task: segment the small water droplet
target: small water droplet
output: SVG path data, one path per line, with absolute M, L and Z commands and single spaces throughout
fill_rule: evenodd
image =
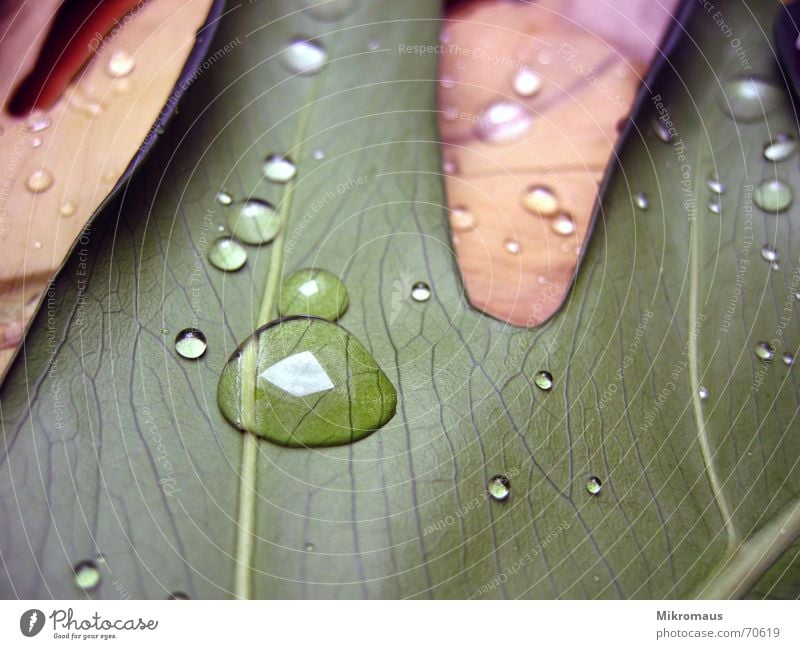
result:
M 652 123 L 653 132 L 657 138 L 663 142 L 668 143 L 672 143 L 672 136 L 669 130 L 660 119 L 655 118 Z
M 771 361 L 774 359 L 775 351 L 773 347 L 769 343 L 762 341 L 757 343 L 754 349 L 755 354 L 760 360 L 767 361 Z
M 32 243 L 32 247 L 35 249 L 41 249 L 43 245 L 41 241 L 39 240 L 33 240 Z
M 488 480 L 488 493 L 495 501 L 503 501 L 509 498 L 511 488 L 510 480 L 503 475 L 495 475 Z
M 75 214 L 77 207 L 72 201 L 66 200 L 61 204 L 60 212 L 61 216 L 66 218 L 71 216 Z
M 781 162 L 787 160 L 790 156 L 794 154 L 798 147 L 797 140 L 791 135 L 787 133 L 778 133 L 773 140 L 765 145 L 763 152 L 765 159 L 774 162 Z
M 708 210 L 714 214 L 721 214 L 722 207 L 720 202 L 714 201 L 708 202 Z
M 512 81 L 512 87 L 515 92 L 522 97 L 528 98 L 533 96 L 540 91 L 542 84 L 542 79 L 536 72 L 527 66 L 522 66 L 515 74 Z
M 167 599 L 172 600 L 188 600 L 191 598 L 187 594 L 181 591 L 175 591 L 170 593 Z
M 455 80 L 449 75 L 444 75 L 440 78 L 439 83 L 440 87 L 447 89 L 451 89 L 455 87 Z
M 778 261 L 775 261 L 770 264 L 770 266 L 771 270 L 775 271 L 779 271 L 780 269 L 780 265 Z
M 307 552 L 314 552 L 315 550 L 315 545 L 312 543 L 306 543 L 303 549 Z
M 124 77 L 130 74 L 133 70 L 135 66 L 135 61 L 130 55 L 123 51 L 116 51 L 110 56 L 107 67 L 107 72 L 111 77 L 118 78 Z
M 447 174 L 454 174 L 458 173 L 458 167 L 457 162 L 453 159 L 445 158 L 443 164 L 443 171 Z
M 325 152 L 321 149 L 317 149 L 313 151 L 312 155 L 315 160 L 323 160 L 326 156 Z
M 586 489 L 589 494 L 593 495 L 597 495 L 601 492 L 602 488 L 602 483 L 600 479 L 596 476 L 592 476 L 587 479 L 586 485 Z
M 333 321 L 341 317 L 347 309 L 349 302 L 348 293 L 345 286 L 337 276 L 327 270 L 315 268 L 308 268 L 295 271 L 286 277 L 281 284 L 278 302 L 278 311 L 281 316 L 311 315 Z
M 542 216 L 553 216 L 558 210 L 559 205 L 557 195 L 549 188 L 542 185 L 534 185 L 527 188 L 523 194 L 522 200 L 522 204 L 525 209 L 534 214 Z
M 640 191 L 635 194 L 634 199 L 634 204 L 641 210 L 647 210 L 649 207 L 649 199 L 646 193 Z
M 551 229 L 557 234 L 564 236 L 573 235 L 576 231 L 576 225 L 574 220 L 570 214 L 566 213 L 561 213 L 551 221 Z
M 117 95 L 125 95 L 130 93 L 133 89 L 134 85 L 130 79 L 125 78 L 115 80 L 112 84 L 112 88 L 113 92 Z
M 450 212 L 450 224 L 453 229 L 459 231 L 466 231 L 472 229 L 475 225 L 476 221 L 471 212 L 464 207 L 455 207 Z
M 247 260 L 247 253 L 243 246 L 233 239 L 229 237 L 223 237 L 214 241 L 209 248 L 208 257 L 209 261 L 212 265 L 220 270 L 227 271 L 236 271 L 243 267 Z
M 516 255 L 520 254 L 521 248 L 519 242 L 513 239 L 509 239 L 504 242 L 504 248 L 507 252 L 511 254 Z
M 411 296 L 414 301 L 420 302 L 424 302 L 430 299 L 431 295 L 431 290 L 428 284 L 424 282 L 416 282 L 412 287 L 411 292 Z
M 91 591 L 95 589 L 99 586 L 102 577 L 99 569 L 93 560 L 84 560 L 79 562 L 73 567 L 74 581 L 78 587 L 85 591 Z
M 44 169 L 39 169 L 32 172 L 28 177 L 26 181 L 26 186 L 29 191 L 33 193 L 41 193 L 49 189 L 53 185 L 54 179 L 51 173 Z
M 791 187 L 783 181 L 778 179 L 769 179 L 761 182 L 757 187 L 754 194 L 754 202 L 758 207 L 767 212 L 775 213 L 785 211 L 790 205 L 793 199 L 793 193 Z
M 364 346 L 351 334 L 337 324 L 316 317 L 295 316 L 276 320 L 260 328 L 235 351 L 224 368 L 218 387 L 218 403 L 225 418 L 235 426 L 281 445 L 296 447 L 315 447 L 348 444 L 367 436 L 391 420 L 396 410 L 397 395 L 393 385 Z
M 740 77 L 728 81 L 723 84 L 723 91 L 720 95 L 718 102 L 721 109 L 726 115 L 738 121 L 747 122 L 761 120 L 774 109 L 784 102 L 784 91 L 777 86 L 763 79 L 756 77 Z
M 175 340 L 175 348 L 177 353 L 184 358 L 189 359 L 197 359 L 203 356 L 207 349 L 207 341 L 203 332 L 195 328 L 186 328 L 179 332 Z
M 782 362 L 787 366 L 793 366 L 795 358 L 793 354 L 789 352 L 784 352 L 781 357 Z
M 516 102 L 504 101 L 497 101 L 486 106 L 480 114 L 474 128 L 478 138 L 485 142 L 493 144 L 503 144 L 516 141 L 529 131 L 534 122 L 533 113 L 525 106 Z
M 324 48 L 320 44 L 313 40 L 309 39 L 297 38 L 283 52 L 283 61 L 285 65 L 291 72 L 301 75 L 310 75 L 319 71 L 327 63 L 327 54 Z
M 43 142 L 42 138 L 37 136 L 36 136 L 31 139 L 31 145 L 33 148 L 37 148 L 41 146 Z
M 163 335 L 168 335 L 169 333 L 169 329 L 163 327 L 161 331 Z
M 265 161 L 262 169 L 264 177 L 273 182 L 278 183 L 285 183 L 292 179 L 296 174 L 297 169 L 295 164 L 286 156 L 275 154 L 271 154 Z
M 546 391 L 548 391 L 552 389 L 554 382 L 553 375 L 549 371 L 545 370 L 541 370 L 535 374 L 534 378 L 534 382 L 539 389 Z
M 231 194 L 224 190 L 220 190 L 216 196 L 216 200 L 219 204 L 227 206 L 233 203 L 233 198 Z
M 241 241 L 250 244 L 259 244 L 271 242 L 278 234 L 280 227 L 280 217 L 273 205 L 260 199 L 249 199 L 242 204 L 240 210 L 229 212 L 226 216 L 227 225 L 234 236 Z
M 374 51 L 379 49 L 380 47 L 380 41 L 377 39 L 371 39 L 368 43 L 368 48 L 370 51 Z
M 761 249 L 760 253 L 763 259 L 769 262 L 774 262 L 778 260 L 778 253 L 774 246 L 770 244 L 765 244 Z
M 717 194 L 723 194 L 726 190 L 726 185 L 720 181 L 716 173 L 711 173 L 706 180 L 706 184 L 709 189 L 713 192 Z
M 26 122 L 26 127 L 29 132 L 39 132 L 48 128 L 51 124 L 51 119 L 46 115 L 37 113 L 30 116 Z
M 705 400 L 709 397 L 709 393 L 706 387 L 701 385 L 698 389 L 698 395 L 701 400 Z

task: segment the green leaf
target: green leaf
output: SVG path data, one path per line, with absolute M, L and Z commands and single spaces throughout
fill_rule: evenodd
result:
M 800 534 L 800 438 L 797 434 L 798 391 L 793 368 L 758 360 L 752 348 L 763 340 L 784 351 L 798 348 L 797 208 L 768 215 L 752 204 L 756 184 L 776 177 L 800 189 L 796 159 L 775 165 L 762 159 L 762 146 L 781 130 L 797 135 L 794 114 L 786 92 L 764 118 L 736 123 L 723 111 L 727 81 L 754 73 L 774 83 L 780 80 L 767 38 L 778 2 L 726 3 L 727 36 L 704 11 L 696 10 L 647 87 L 660 96 L 677 133 L 672 143 L 659 142 L 651 129 L 657 108 L 646 88 L 604 187 L 594 232 L 568 302 L 552 321 L 537 330 L 516 329 L 475 312 L 465 301 L 446 226 L 434 103 L 436 56 L 406 47 L 437 43 L 438 20 L 436 3 L 366 3 L 338 23 L 318 22 L 286 2 L 242 4 L 225 14 L 211 52 L 238 37 L 242 42 L 210 65 L 187 92 L 180 113 L 130 183 L 102 210 L 52 287 L 0 394 L 4 441 L 0 478 L 0 591 L 8 597 L 79 597 L 72 566 L 103 553 L 102 580 L 93 597 L 161 597 L 178 590 L 195 597 L 230 597 L 247 580 L 255 597 L 644 597 L 733 596 L 798 592 L 797 545 L 784 552 Z M 343 278 L 351 304 L 339 323 L 361 341 L 398 391 L 397 414 L 382 429 L 353 445 L 313 450 L 257 442 L 227 423 L 216 404 L 217 382 L 232 351 L 273 314 L 281 275 L 313 265 Z M 250 249 L 248 263 L 237 273 L 223 273 L 206 263 L 206 247 L 229 209 L 213 202 L 219 188 L 275 204 L 283 228 L 273 244 Z M 279 60 L 281 50 L 299 34 L 323 45 L 328 61 L 316 75 L 293 76 Z M 189 326 L 204 331 L 209 351 L 195 362 L 174 352 L 174 334 Z M 286 155 L 297 164 L 297 176 L 285 186 L 263 180 L 261 164 L 269 154 Z M 714 196 L 705 179 L 715 169 L 726 185 L 720 216 L 705 209 Z M 487 482 L 496 475 L 510 480 L 510 495 L 502 501 L 487 498 Z M 428 283 L 433 295 L 423 303 L 410 299 L 408 281 Z M 783 263 L 777 272 L 758 253 L 772 241 Z M 553 374 L 553 388 L 542 391 L 533 380 L 542 369 Z M 637 210 L 631 196 L 647 191 L 650 209 Z M 586 489 L 592 476 L 603 485 L 596 495 Z

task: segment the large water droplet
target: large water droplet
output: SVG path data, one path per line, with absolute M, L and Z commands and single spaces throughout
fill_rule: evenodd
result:
M 294 178 L 297 170 L 295 165 L 288 157 L 276 154 L 271 154 L 265 161 L 262 169 L 264 177 L 273 182 L 278 183 L 285 183 Z
M 757 77 L 741 77 L 726 82 L 723 86 L 723 91 L 718 100 L 721 110 L 727 115 L 739 121 L 747 122 L 762 119 L 785 100 L 784 91 L 776 85 Z
M 774 162 L 781 162 L 787 160 L 790 156 L 794 154 L 798 147 L 797 140 L 791 135 L 787 133 L 779 133 L 773 140 L 765 145 L 763 152 L 764 157 L 768 160 Z
M 95 562 L 90 560 L 84 560 L 79 562 L 73 567 L 74 581 L 78 587 L 85 591 L 90 591 L 96 589 L 99 585 L 101 581 L 101 574 L 99 569 Z
M 430 299 L 431 295 L 431 290 L 428 284 L 424 282 L 416 282 L 412 287 L 411 292 L 411 296 L 414 301 L 420 302 L 424 302 Z
M 553 216 L 557 211 L 559 206 L 557 196 L 550 188 L 540 185 L 534 185 L 526 189 L 522 198 L 522 204 L 525 209 L 534 214 L 542 216 Z
M 487 106 L 480 114 L 475 127 L 475 132 L 478 138 L 488 143 L 495 144 L 503 144 L 515 141 L 522 137 L 532 126 L 534 121 L 532 112 L 522 104 L 508 101 L 497 101 Z
M 754 349 L 756 356 L 760 359 L 764 361 L 771 361 L 774 359 L 775 351 L 773 347 L 769 343 L 762 341 L 757 343 Z
M 450 224 L 453 229 L 459 231 L 466 231 L 472 229 L 475 225 L 475 219 L 471 212 L 464 207 L 454 207 L 450 213 Z
M 123 51 L 118 51 L 113 53 L 109 59 L 107 69 L 108 74 L 112 77 L 117 78 L 125 77 L 131 73 L 135 66 L 135 61 L 130 55 Z
M 347 290 L 338 277 L 326 270 L 314 268 L 309 268 L 296 271 L 286 277 L 281 286 L 278 302 L 278 311 L 281 316 L 306 315 L 318 316 L 327 320 L 336 320 L 346 311 L 349 302 Z
M 216 196 L 216 201 L 220 204 L 226 206 L 232 204 L 233 200 L 232 195 L 228 192 L 224 190 L 220 190 Z
M 553 387 L 554 381 L 552 374 L 548 370 L 543 370 L 536 373 L 534 377 L 534 382 L 538 388 L 545 391 L 549 391 Z
M 214 241 L 209 248 L 208 257 L 211 264 L 217 268 L 224 271 L 235 271 L 243 267 L 247 260 L 247 253 L 243 246 L 236 241 L 229 237 L 223 237 Z
M 587 479 L 586 485 L 586 489 L 589 494 L 593 495 L 597 495 L 601 492 L 602 488 L 602 482 L 597 476 L 592 476 Z
M 639 209 L 643 210 L 647 210 L 649 207 L 649 198 L 645 192 L 637 192 L 634 197 L 634 203 Z
M 528 98 L 538 93 L 542 85 L 542 79 L 536 72 L 527 66 L 522 66 L 515 74 L 512 81 L 512 87 L 515 92 L 522 97 Z
M 249 199 L 241 205 L 240 211 L 229 212 L 226 216 L 226 222 L 234 236 L 245 243 L 258 244 L 270 242 L 277 236 L 280 228 L 280 217 L 271 203 L 258 199 Z
M 706 180 L 706 184 L 709 189 L 713 192 L 717 194 L 723 194 L 726 189 L 726 185 L 720 181 L 716 173 L 711 173 Z
M 354 12 L 361 4 L 361 0 L 304 0 L 305 11 L 308 15 L 317 20 L 327 22 L 332 22 L 340 20 Z
M 54 180 L 53 176 L 47 169 L 36 169 L 27 177 L 26 184 L 27 189 L 33 193 L 40 193 L 45 191 L 52 187 Z
M 175 340 L 175 348 L 177 353 L 184 358 L 189 359 L 198 359 L 207 351 L 207 341 L 203 332 L 195 328 L 186 328 L 178 333 Z
M 495 475 L 489 479 L 487 487 L 489 495 L 496 501 L 503 501 L 509 498 L 511 488 L 510 480 L 505 475 Z
M 779 256 L 777 251 L 775 247 L 770 244 L 765 244 L 761 249 L 760 253 L 763 259 L 769 262 L 774 262 L 778 261 Z
M 570 214 L 566 213 L 561 213 L 551 221 L 551 229 L 557 234 L 564 236 L 573 235 L 576 231 L 576 225 L 574 220 Z
M 386 424 L 395 414 L 397 394 L 394 387 L 367 350 L 356 338 L 339 325 L 315 317 L 297 316 L 274 321 L 260 328 L 236 350 L 224 368 L 218 387 L 218 403 L 225 418 L 235 426 L 285 446 L 333 446 L 357 441 Z M 243 390 L 251 390 L 252 407 L 245 405 Z M 244 376 L 245 371 L 251 372 L 252 376 Z
M 316 73 L 324 66 L 327 61 L 327 54 L 324 48 L 320 44 L 313 40 L 300 38 L 293 41 L 283 52 L 283 61 L 286 66 L 291 72 L 302 75 L 310 75 Z
M 793 193 L 791 187 L 783 181 L 778 179 L 769 179 L 761 182 L 757 187 L 754 194 L 754 202 L 758 207 L 767 212 L 775 213 L 785 211 L 791 204 L 793 197 Z

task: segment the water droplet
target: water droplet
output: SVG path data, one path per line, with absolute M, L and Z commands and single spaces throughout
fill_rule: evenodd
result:
M 522 204 L 525 209 L 534 214 L 542 216 L 552 216 L 557 212 L 559 205 L 557 196 L 550 188 L 540 185 L 534 185 L 527 188 L 524 193 L 522 199 Z
M 187 594 L 181 591 L 175 591 L 170 593 L 167 599 L 172 600 L 188 600 L 191 598 Z
M 247 260 L 247 253 L 243 246 L 233 239 L 228 237 L 223 237 L 214 241 L 209 248 L 208 257 L 209 261 L 212 265 L 220 270 L 227 271 L 236 271 L 243 267 Z
M 504 248 L 507 252 L 511 254 L 516 255 L 520 254 L 521 250 L 520 244 L 517 240 L 509 239 L 504 242 Z
M 303 549 L 307 552 L 314 552 L 315 550 L 315 545 L 312 543 L 306 543 Z
M 430 299 L 431 295 L 431 290 L 428 284 L 424 282 L 416 282 L 412 287 L 411 292 L 411 296 L 414 301 L 420 302 L 424 302 Z
M 598 495 L 601 491 L 602 487 L 602 483 L 600 479 L 596 476 L 592 476 L 587 479 L 586 485 L 586 489 L 589 494 L 594 495 Z
M 503 475 L 495 475 L 488 480 L 488 493 L 495 501 L 503 501 L 509 498 L 511 487 L 509 479 Z
M 37 136 L 36 136 L 31 139 L 31 145 L 33 148 L 37 148 L 41 146 L 43 142 L 42 138 Z
M 561 213 L 551 221 L 551 229 L 557 234 L 564 236 L 570 235 L 576 233 L 576 225 L 574 220 L 570 214 L 566 213 Z
M 32 243 L 32 247 L 35 249 L 41 249 L 43 245 L 41 241 L 39 240 L 33 240 Z
M 723 194 L 726 190 L 726 185 L 720 181 L 716 173 L 711 173 L 706 180 L 706 184 L 709 189 L 713 192 L 717 194 Z
M 793 354 L 789 352 L 784 352 L 781 357 L 782 362 L 787 366 L 793 366 L 795 358 Z
M 72 201 L 67 200 L 62 203 L 60 210 L 61 217 L 69 217 L 75 214 L 77 207 Z
M 522 137 L 532 126 L 534 121 L 532 112 L 522 104 L 508 101 L 497 101 L 487 106 L 481 113 L 475 125 L 475 132 L 478 138 L 488 143 L 495 144 L 503 144 L 513 142 Z
M 110 56 L 107 67 L 107 71 L 110 76 L 116 78 L 124 77 L 130 74 L 133 70 L 135 66 L 135 61 L 130 55 L 123 51 L 117 51 Z
M 634 197 L 634 203 L 639 209 L 643 210 L 647 210 L 649 206 L 649 199 L 646 193 L 641 191 L 636 193 Z
M 765 145 L 763 152 L 764 157 L 768 160 L 774 162 L 781 162 L 787 160 L 790 156 L 794 154 L 798 146 L 797 140 L 791 135 L 787 133 L 779 133 L 773 140 Z
M 538 388 L 545 391 L 549 391 L 553 387 L 554 381 L 552 374 L 548 370 L 543 370 L 536 373 L 534 377 L 534 382 Z
M 449 158 L 445 158 L 443 164 L 443 171 L 447 174 L 454 174 L 458 173 L 458 166 L 456 161 Z
M 334 22 L 340 20 L 354 12 L 361 4 L 361 0 L 325 0 L 321 2 L 318 0 L 304 0 L 305 12 L 314 19 L 325 22 Z
M 754 194 L 754 202 L 758 207 L 767 212 L 775 213 L 785 211 L 790 205 L 793 199 L 793 193 L 791 188 L 784 181 L 777 179 L 763 180 L 757 187 Z
M 306 315 L 311 315 L 323 318 L 327 320 L 338 320 L 347 309 L 349 302 L 348 293 L 345 286 L 337 276 L 326 270 L 314 268 L 308 268 L 294 271 L 284 279 L 281 285 L 278 301 L 278 311 L 281 316 Z
M 471 212 L 463 207 L 455 207 L 450 212 L 450 224 L 453 229 L 459 231 L 466 231 L 472 229 L 475 225 L 475 219 Z
M 655 118 L 652 123 L 652 126 L 654 133 L 659 140 L 666 143 L 672 143 L 672 136 L 668 128 L 664 124 L 661 120 Z
M 235 351 L 223 370 L 218 388 L 218 402 L 222 413 L 232 425 L 282 445 L 297 447 L 331 446 L 355 442 L 386 424 L 395 414 L 397 394 L 394 387 L 367 350 L 353 335 L 335 323 L 309 316 L 295 316 L 274 321 L 260 328 Z M 250 395 L 249 402 L 243 397 L 246 393 Z M 245 376 L 246 371 L 253 372 L 252 376 Z
M 300 38 L 293 41 L 283 52 L 283 62 L 290 71 L 296 74 L 305 75 L 310 75 L 316 73 L 324 66 L 327 61 L 327 53 L 321 45 L 313 40 Z
M 53 185 L 54 179 L 51 173 L 44 169 L 39 169 L 32 172 L 26 180 L 26 188 L 33 193 L 40 193 L 46 191 Z
M 124 78 L 122 79 L 118 79 L 113 82 L 112 87 L 113 92 L 118 95 L 124 95 L 128 94 L 133 90 L 134 86 L 130 79 Z
M 262 169 L 264 177 L 273 182 L 278 183 L 285 183 L 294 178 L 297 170 L 296 166 L 288 157 L 276 154 L 272 154 L 265 161 Z
M 443 75 L 439 81 L 440 87 L 447 89 L 451 89 L 455 87 L 455 80 L 449 75 Z
M 179 332 L 175 340 L 175 348 L 177 353 L 184 358 L 189 359 L 197 359 L 203 356 L 207 349 L 207 341 L 203 332 L 195 328 L 186 328 Z
M 723 91 L 718 100 L 720 108 L 726 115 L 739 121 L 747 122 L 765 119 L 765 115 L 784 102 L 784 91 L 776 85 L 757 77 L 741 77 L 729 81 L 723 84 Z
M 326 155 L 324 151 L 320 149 L 317 149 L 313 151 L 312 155 L 315 160 L 320 160 L 325 159 Z
M 216 200 L 219 204 L 227 206 L 233 203 L 233 198 L 231 194 L 224 190 L 220 190 L 216 196 Z
M 698 389 L 698 395 L 701 400 L 705 400 L 709 397 L 709 393 L 706 387 L 701 385 Z
M 249 199 L 242 204 L 240 210 L 229 212 L 226 216 L 227 225 L 236 238 L 246 243 L 255 244 L 268 243 L 276 237 L 280 228 L 280 217 L 273 205 L 260 199 Z
M 516 72 L 512 81 L 512 88 L 517 94 L 523 97 L 530 97 L 536 94 L 540 91 L 542 84 L 542 78 L 534 71 L 524 65 Z
M 761 249 L 761 255 L 763 259 L 769 262 L 774 262 L 778 260 L 778 253 L 774 246 L 770 244 L 765 244 Z
M 99 586 L 102 577 L 99 569 L 93 560 L 84 560 L 79 562 L 73 567 L 74 579 L 76 586 L 86 591 L 91 591 L 95 589 Z
M 774 359 L 775 351 L 773 347 L 767 342 L 762 341 L 757 343 L 754 349 L 755 354 L 760 360 L 767 361 L 771 361 Z
M 720 202 L 716 201 L 712 201 L 708 203 L 708 210 L 714 214 L 720 215 L 722 208 Z
M 380 47 L 380 41 L 377 39 L 371 39 L 368 43 L 367 47 L 370 51 L 374 51 L 379 49 Z
M 771 270 L 775 271 L 779 271 L 780 270 L 780 266 L 779 262 L 775 261 L 770 264 L 770 266 Z
M 26 122 L 26 127 L 29 132 L 39 132 L 48 128 L 51 124 L 51 119 L 46 115 L 37 113 L 30 116 Z

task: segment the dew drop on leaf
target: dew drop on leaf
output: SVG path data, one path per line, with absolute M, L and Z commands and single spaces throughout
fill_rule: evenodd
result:
M 566 236 L 574 234 L 576 231 L 576 225 L 572 216 L 567 213 L 561 213 L 551 221 L 551 228 L 557 235 Z
M 534 382 L 538 388 L 545 391 L 549 391 L 553 387 L 554 381 L 552 374 L 546 370 L 541 370 L 535 374 L 534 378 Z
M 706 184 L 709 190 L 710 190 L 716 194 L 723 194 L 726 190 L 726 185 L 720 181 L 716 173 L 711 173 L 706 180 Z
M 47 169 L 36 169 L 28 177 L 26 181 L 26 186 L 29 191 L 33 193 L 40 193 L 45 191 L 52 187 L 54 180 L 53 176 Z
M 723 113 L 737 121 L 750 122 L 764 119 L 771 111 L 784 102 L 784 93 L 778 86 L 758 77 L 739 77 L 725 82 L 718 98 L 718 103 Z
M 646 193 L 640 191 L 635 194 L 634 199 L 634 204 L 641 210 L 647 210 L 649 207 L 649 199 Z
M 542 79 L 536 72 L 527 66 L 524 66 L 515 72 L 512 82 L 512 89 L 520 96 L 526 98 L 532 97 L 540 91 L 542 84 Z
M 709 393 L 706 387 L 704 386 L 699 386 L 698 391 L 698 395 L 701 400 L 705 400 L 709 398 Z
M 657 138 L 663 142 L 668 143 L 672 142 L 672 136 L 668 128 L 664 124 L 661 120 L 655 118 L 652 123 L 653 131 Z
M 503 501 L 509 498 L 511 488 L 510 480 L 503 475 L 495 475 L 488 480 L 488 493 L 495 501 Z
M 129 75 L 133 70 L 135 66 L 135 61 L 130 55 L 123 51 L 117 51 L 110 56 L 107 67 L 107 73 L 114 78 L 121 78 Z
M 504 242 L 504 248 L 507 252 L 511 254 L 516 255 L 520 254 L 521 250 L 521 246 L 520 246 L 519 242 L 513 239 L 509 239 Z
M 757 343 L 754 349 L 755 354 L 760 360 L 767 361 L 771 361 L 774 359 L 775 351 L 773 347 L 769 343 L 762 341 Z
M 72 216 L 75 214 L 77 207 L 72 201 L 67 200 L 62 203 L 60 210 L 61 216 L 67 218 Z
M 313 543 L 306 543 L 303 549 L 307 552 L 313 552 L 315 551 L 315 547 Z
M 327 270 L 314 268 L 308 268 L 294 271 L 284 279 L 281 285 L 278 301 L 278 311 L 281 316 L 311 315 L 323 318 L 327 320 L 335 320 L 342 316 L 348 307 L 349 302 L 348 293 L 345 286 L 337 276 Z
M 428 284 L 424 282 L 416 282 L 412 287 L 411 292 L 411 296 L 414 301 L 420 302 L 424 302 L 430 299 L 431 295 L 431 290 Z
M 317 149 L 313 151 L 312 156 L 315 160 L 323 160 L 326 156 L 325 151 L 321 149 Z
M 797 140 L 791 135 L 787 133 L 779 133 L 773 140 L 765 145 L 763 152 L 764 158 L 773 162 L 781 162 L 787 160 L 790 156 L 794 154 L 798 147 Z
M 302 38 L 299 38 L 292 41 L 284 51 L 282 59 L 285 65 L 291 72 L 301 75 L 311 75 L 321 70 L 327 61 L 327 54 L 324 48 L 314 40 Z
M 504 144 L 518 141 L 534 124 L 533 113 L 525 106 L 516 102 L 504 101 L 497 101 L 486 106 L 481 112 L 475 126 L 475 134 L 480 140 L 492 144 Z
M 221 237 L 213 242 L 209 247 L 208 256 L 209 262 L 215 267 L 220 270 L 227 271 L 235 271 L 243 267 L 247 260 L 247 253 L 243 246 L 233 239 L 229 237 Z
M 90 591 L 96 589 L 99 585 L 101 581 L 101 574 L 99 569 L 95 562 L 90 560 L 83 560 L 74 565 L 73 571 L 75 585 L 85 591 Z
M 203 332 L 195 328 L 187 328 L 180 331 L 177 335 L 175 341 L 175 348 L 177 353 L 184 358 L 189 359 L 198 359 L 206 352 L 207 346 L 207 341 Z
M 785 211 L 790 205 L 793 199 L 793 192 L 790 186 L 783 181 L 778 179 L 768 179 L 761 182 L 756 188 L 754 195 L 754 201 L 757 206 L 766 212 L 775 213 Z
M 263 165 L 262 169 L 264 177 L 273 182 L 281 184 L 285 183 L 292 179 L 296 174 L 297 169 L 295 164 L 287 157 L 279 154 L 273 154 L 268 156 Z
M 227 191 L 221 190 L 216 194 L 216 200 L 219 204 L 227 206 L 233 203 L 233 198 L 231 194 Z
M 760 252 L 761 256 L 765 261 L 772 262 L 776 262 L 779 257 L 778 253 L 775 247 L 770 244 L 764 244 Z
M 593 495 L 597 495 L 601 492 L 602 488 L 602 482 L 597 476 L 592 476 L 587 479 L 586 485 L 586 489 L 589 494 Z
M 722 209 L 720 202 L 716 201 L 712 201 L 708 203 L 708 209 L 711 213 L 719 215 Z
M 474 228 L 476 221 L 472 213 L 467 208 L 459 206 L 460 207 L 454 207 L 450 212 L 450 223 L 453 230 L 460 231 L 466 231 Z
M 522 199 L 522 204 L 525 209 L 533 214 L 541 216 L 553 216 L 559 209 L 558 199 L 554 192 L 549 188 L 541 185 L 534 185 L 527 188 L 524 193 Z
M 236 238 L 248 244 L 258 244 L 271 242 L 277 235 L 280 228 L 280 217 L 272 204 L 260 199 L 249 199 L 243 203 L 238 211 L 229 212 L 226 216 L 226 222 L 231 231 Z
M 781 357 L 782 362 L 787 366 L 791 366 L 794 364 L 795 358 L 793 354 L 789 352 L 784 352 Z
M 223 415 L 234 426 L 281 445 L 295 447 L 316 447 L 346 444 L 362 439 L 387 423 L 395 415 L 397 395 L 395 388 L 366 348 L 349 332 L 335 323 L 309 316 L 297 316 L 274 321 L 260 328 L 235 351 L 224 368 L 218 386 L 218 404 Z M 246 404 L 245 394 L 251 395 Z

